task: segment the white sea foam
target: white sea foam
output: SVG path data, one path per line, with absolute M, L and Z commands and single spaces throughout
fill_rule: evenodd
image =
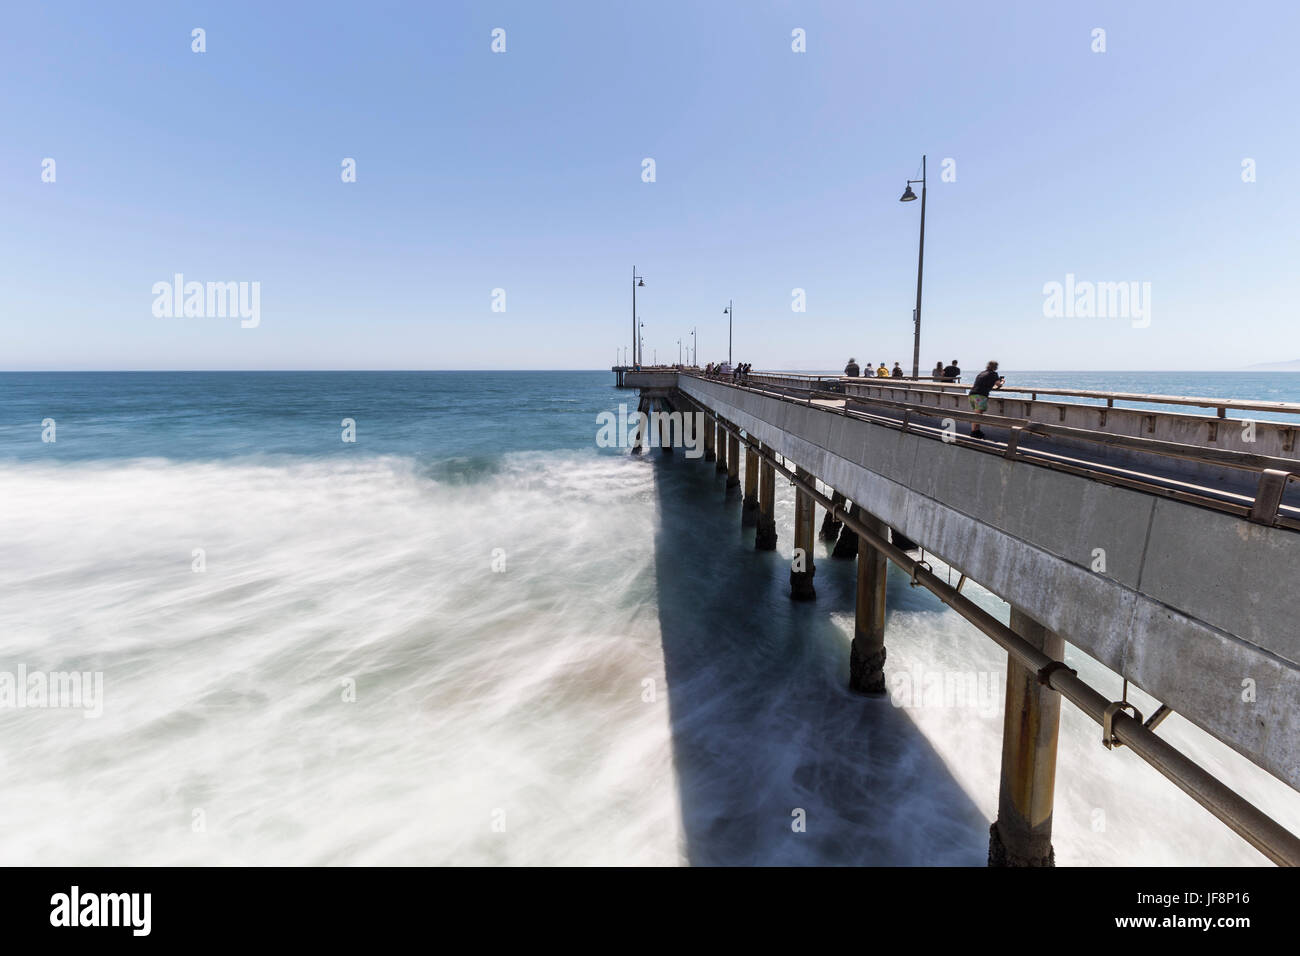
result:
M 0 669 L 104 672 L 103 717 L 87 721 L 78 710 L 26 710 L 1 713 L 0 767 L 7 779 L 0 857 L 12 864 L 618 863 L 669 864 L 731 857 L 776 862 L 978 862 L 995 806 L 1002 716 L 946 706 L 896 710 L 844 692 L 852 614 L 828 609 L 851 576 L 818 555 L 820 605 L 791 613 L 779 557 L 757 558 L 716 502 L 675 487 L 680 553 L 662 563 L 665 476 L 707 485 L 712 468 L 592 454 L 507 455 L 495 469 L 466 481 L 433 478 L 408 460 L 182 463 L 159 460 L 73 465 L 0 465 Z M 1262 858 L 1132 754 L 1102 749 L 1097 726 L 1065 706 L 1054 826 L 1060 864 L 1258 863 Z M 951 612 L 922 605 L 904 581 L 892 581 L 888 668 L 1002 673 L 1006 656 Z M 1300 803 L 1293 792 L 1175 716 L 1160 730 L 1292 828 L 1300 830 Z M 759 628 L 729 633 L 736 581 L 752 582 Z M 1071 661 L 1095 685 L 1119 693 L 1118 679 L 1079 655 Z M 827 623 L 796 669 L 785 658 L 801 652 L 803 620 Z M 808 812 L 808 839 L 790 837 L 790 807 Z M 781 486 L 777 513 L 788 546 L 791 490 Z M 676 685 L 669 682 L 665 647 L 677 655 Z M 873 812 L 855 812 L 862 794 L 878 795 Z M 194 549 L 203 549 L 206 571 L 192 571 Z M 493 572 L 494 549 L 502 549 L 506 570 Z
M 103 670 L 104 716 L 89 722 L 78 712 L 16 711 L 5 714 L 0 756 L 7 783 L 0 853 L 8 863 L 674 863 L 680 860 L 675 788 L 663 702 L 643 703 L 643 679 L 664 683 L 654 612 L 644 580 L 652 552 L 651 472 L 623 459 L 516 456 L 491 480 L 466 485 L 433 482 L 399 459 L 289 465 L 133 463 L 0 467 L 0 662 L 26 662 L 30 668 Z M 205 549 L 206 571 L 192 571 L 194 548 Z M 492 571 L 493 548 L 504 549 L 505 571 Z M 348 679 L 356 681 L 356 703 L 342 700 Z

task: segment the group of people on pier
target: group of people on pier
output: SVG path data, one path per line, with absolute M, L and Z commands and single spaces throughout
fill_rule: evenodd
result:
M 728 379 L 734 382 L 746 382 L 753 364 L 747 363 L 739 363 L 734 366 L 726 362 L 716 364 L 711 362 L 706 365 L 704 372 L 706 377 Z
M 990 392 L 1002 387 L 1006 380 L 997 374 L 998 361 L 989 361 L 985 369 L 976 376 L 969 393 L 968 399 L 972 412 L 981 415 L 987 412 Z M 936 382 L 956 383 L 960 380 L 961 370 L 955 358 L 947 367 L 941 361 L 937 362 L 929 377 Z M 883 362 L 873 375 L 878 378 L 903 378 L 904 374 L 899 363 L 895 362 L 892 373 Z M 845 377 L 862 377 L 861 368 L 854 358 L 850 357 L 844 371 Z M 975 438 L 985 438 L 978 422 L 971 422 L 971 435 Z M 869 361 L 865 377 L 873 377 Z
M 846 377 L 904 378 L 905 374 L 900 363 L 896 361 L 891 371 L 883 361 L 873 372 L 871 361 L 865 364 L 866 372 L 864 376 L 855 358 L 850 357 L 844 371 Z M 960 380 L 961 370 L 955 358 L 949 365 L 945 366 L 941 360 L 937 362 L 930 375 L 931 380 L 942 382 L 956 382 Z
M 976 376 L 969 391 L 968 400 L 972 412 L 982 416 L 987 410 L 991 391 L 1002 387 L 1005 382 L 1004 377 L 998 375 L 998 361 L 989 361 L 985 369 Z M 729 380 L 736 383 L 746 383 L 752 367 L 749 363 L 742 363 L 732 366 L 729 362 L 715 363 L 709 362 L 704 369 L 704 376 L 711 378 Z M 846 377 L 868 377 L 898 379 L 905 378 L 900 362 L 895 362 L 892 371 L 882 362 L 873 374 L 870 361 L 866 366 L 866 376 L 862 375 L 861 368 L 854 358 L 850 357 L 844 371 Z M 945 367 L 941 361 L 937 362 L 929 377 L 936 382 L 954 383 L 959 382 L 962 371 L 955 358 Z M 975 438 L 985 438 L 977 420 L 971 423 L 971 436 Z
M 904 372 L 899 362 L 895 361 L 892 372 L 883 361 L 878 368 L 873 371 L 871 362 L 866 363 L 866 377 L 891 378 L 904 378 Z M 844 375 L 851 377 L 862 377 L 861 369 L 855 359 L 851 357 L 846 365 Z

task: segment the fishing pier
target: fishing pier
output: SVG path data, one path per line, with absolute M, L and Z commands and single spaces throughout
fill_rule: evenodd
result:
M 816 600 L 814 543 L 818 535 L 858 558 L 856 614 L 850 653 L 850 686 L 863 694 L 882 695 L 888 668 L 885 577 L 891 561 L 1009 653 L 998 813 L 990 830 L 989 865 L 1052 866 L 1051 836 L 1059 715 L 1063 700 L 1098 722 L 1098 746 L 1129 748 L 1278 865 L 1300 865 L 1300 840 L 1160 736 L 1159 723 L 1175 711 L 1294 789 L 1300 789 L 1300 486 L 1300 404 L 1046 389 L 995 390 L 985 415 L 970 412 L 964 386 L 925 381 L 753 373 L 740 382 L 676 368 L 618 369 L 618 384 L 641 390 L 641 409 L 700 414 L 706 423 L 704 459 L 726 475 L 726 487 L 741 497 L 740 522 L 756 527 L 755 548 L 774 551 L 782 534 L 791 534 L 791 599 Z M 1066 644 L 1074 645 L 1161 703 L 1150 715 L 1089 685 L 1063 663 Z M 773 497 L 778 476 L 796 488 L 794 528 L 776 528 Z M 1006 625 L 961 593 L 969 579 L 1011 605 Z M 955 584 L 935 574 L 926 558 L 932 554 L 960 574 Z M 969 437 L 977 419 L 985 438 Z

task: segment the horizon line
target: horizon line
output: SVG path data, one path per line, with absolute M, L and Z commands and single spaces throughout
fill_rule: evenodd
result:
M 204 373 L 262 373 L 269 374 L 292 373 L 429 373 L 592 372 L 613 372 L 614 366 L 591 368 L 538 368 L 516 367 L 488 368 L 350 368 L 339 367 L 319 368 L 133 368 L 0 369 L 0 374 L 111 374 Z M 1300 372 L 1300 368 L 1287 369 L 1246 367 L 1228 368 L 1153 368 L 1131 369 L 1097 368 L 1007 368 L 1006 371 L 1025 373 L 1037 372 L 1068 373 L 1117 373 L 1121 374 L 1206 372 L 1223 374 L 1242 373 L 1277 373 Z M 758 369 L 759 374 L 773 372 L 839 374 L 833 369 L 795 368 Z M 673 365 L 644 367 L 648 369 L 674 369 Z

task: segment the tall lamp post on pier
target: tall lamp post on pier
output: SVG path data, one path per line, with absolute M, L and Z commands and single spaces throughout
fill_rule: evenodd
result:
M 723 313 L 728 315 L 729 319 L 728 348 L 728 365 L 732 365 L 732 329 L 734 314 L 734 308 L 733 301 L 729 299 L 729 304 Z
M 639 323 L 640 332 L 638 340 L 638 347 L 636 364 L 640 367 L 644 367 L 643 359 L 644 345 L 644 334 L 643 332 L 645 325 L 643 321 Z
M 632 345 L 634 362 L 640 365 L 641 353 L 639 348 L 638 323 L 636 305 L 636 290 L 639 286 L 644 288 L 644 276 L 638 276 L 634 265 L 632 276 L 632 304 L 633 334 Z
M 682 364 L 682 341 L 680 338 L 676 341 L 679 347 L 679 359 L 678 366 L 680 367 Z
M 696 330 L 694 327 L 691 332 L 692 340 L 692 347 L 691 351 L 692 359 L 692 367 L 698 367 L 698 360 L 696 340 Z
M 926 158 L 923 154 L 922 177 L 918 180 L 908 180 L 904 194 L 900 197 L 900 202 L 912 202 L 917 198 L 911 187 L 918 182 L 922 185 L 917 285 L 916 294 L 916 304 L 914 312 L 914 331 L 913 380 L 919 379 L 919 365 L 921 318 L 923 261 L 924 247 L 926 192 Z

